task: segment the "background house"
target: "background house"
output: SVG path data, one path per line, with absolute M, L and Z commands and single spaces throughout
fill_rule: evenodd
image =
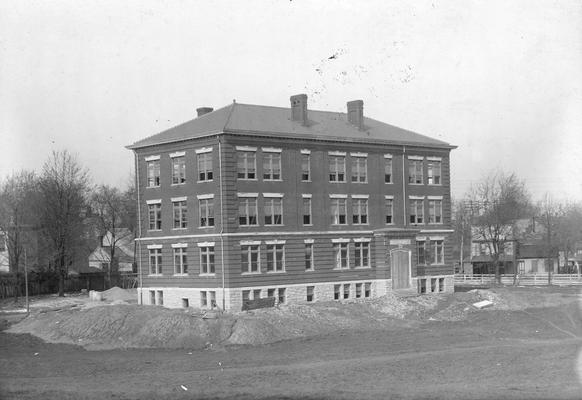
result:
M 130 273 L 134 272 L 134 236 L 127 228 L 118 228 L 115 234 L 115 255 L 118 265 L 118 272 L 123 273 Z M 99 244 L 88 257 L 88 264 L 90 268 L 100 270 L 104 272 L 108 272 L 111 264 L 111 247 L 114 241 L 111 232 L 107 232 L 98 239 Z

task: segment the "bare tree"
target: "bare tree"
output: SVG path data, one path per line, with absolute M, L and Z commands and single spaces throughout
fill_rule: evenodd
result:
M 530 213 L 530 198 L 523 181 L 519 180 L 515 174 L 506 175 L 501 172 L 494 172 L 484 177 L 478 185 L 471 190 L 468 199 L 473 215 L 473 229 L 483 240 L 489 248 L 495 270 L 496 282 L 501 283 L 500 268 L 500 255 L 503 254 L 506 241 L 512 234 L 513 226 L 518 219 L 523 218 Z
M 471 242 L 471 227 L 472 225 L 470 209 L 466 205 L 466 201 L 453 201 L 453 216 L 452 220 L 454 232 L 453 239 L 459 248 L 459 259 L 461 270 L 463 267 L 463 261 L 466 255 L 465 251 Z
M 106 236 L 109 240 L 107 244 L 109 248 L 108 260 L 103 260 L 108 262 L 107 279 L 107 284 L 111 287 L 111 275 L 118 273 L 118 258 L 116 255 L 116 249 L 119 243 L 126 240 L 132 233 L 128 230 L 120 230 L 127 218 L 125 214 L 126 212 L 125 196 L 119 189 L 101 184 L 93 193 L 91 197 L 91 206 L 98 230 L 101 234 Z
M 565 212 L 563 205 L 555 201 L 549 193 L 546 193 L 543 199 L 537 204 L 537 219 L 544 229 L 545 249 L 548 274 L 548 284 L 551 285 L 551 279 L 553 260 L 554 258 L 558 258 L 558 234 L 562 229 L 561 225 L 564 220 Z
M 36 228 L 35 224 L 36 220 L 35 215 L 36 208 L 37 178 L 34 172 L 24 170 L 10 176 L 4 181 L 0 183 L 0 230 L 6 240 L 6 244 L 8 252 L 9 266 L 10 272 L 16 273 L 16 278 L 17 290 L 15 290 L 15 300 L 18 296 L 19 268 L 22 262 L 22 259 L 27 247 L 30 247 Z
M 68 270 L 83 243 L 86 226 L 84 222 L 87 208 L 87 197 L 89 189 L 89 175 L 87 170 L 80 165 L 76 157 L 65 151 L 53 152 L 43 166 L 40 182 L 41 205 L 40 210 L 40 219 L 43 232 L 47 242 L 52 268 L 59 274 L 59 296 L 64 296 L 64 288 L 65 280 L 68 274 Z

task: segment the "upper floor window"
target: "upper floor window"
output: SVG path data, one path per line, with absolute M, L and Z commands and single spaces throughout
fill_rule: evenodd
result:
M 418 159 L 409 157 L 408 163 L 409 167 L 409 184 L 423 184 L 423 162 L 422 158 Z
M 265 225 L 282 225 L 283 199 L 279 197 L 269 197 L 264 199 L 264 211 Z
M 363 183 L 367 182 L 367 155 L 363 154 L 355 153 L 351 153 L 352 156 L 351 161 L 351 182 L 359 183 Z
M 209 245 L 205 244 L 199 245 L 200 253 L 200 274 L 215 274 L 215 256 L 214 243 L 210 243 Z
M 303 195 L 302 203 L 303 215 L 303 225 L 312 225 L 312 216 L 311 197 L 307 197 L 306 195 Z
M 257 179 L 256 172 L 256 148 L 251 148 L 241 147 L 237 146 L 237 178 L 240 179 L 253 180 Z
M 241 269 L 242 273 L 260 273 L 260 245 L 255 243 L 251 244 L 241 244 Z
M 345 153 L 334 153 L 329 153 L 329 178 L 330 182 L 345 182 L 346 164 L 346 160 Z
M 368 214 L 368 199 L 362 198 L 352 198 L 352 212 L 353 224 L 367 224 L 368 222 L 367 218 Z
M 355 268 L 361 267 L 360 268 L 370 267 L 370 243 L 363 241 L 354 243 L 355 249 Z
M 267 150 L 263 147 L 263 180 L 281 180 L 281 154 L 279 149 L 274 149 L 280 152 L 264 152 Z
M 187 252 L 185 247 L 173 247 L 174 259 L 174 274 L 181 275 L 188 273 Z
M 417 240 L 416 243 L 417 260 L 417 264 L 421 265 L 425 265 L 427 263 L 426 256 L 426 241 L 424 240 Z
M 410 224 L 424 224 L 424 199 L 409 199 L 410 209 Z
M 185 152 L 176 152 L 170 154 L 171 162 L 171 166 L 172 170 L 171 171 L 172 175 L 171 179 L 173 185 L 181 184 L 185 183 L 186 179 L 186 169 L 185 156 Z
M 210 227 L 214 226 L 214 201 L 213 196 L 203 195 L 199 197 L 199 209 L 200 223 L 200 227 Z
M 161 246 L 155 246 L 154 244 L 155 248 L 149 248 L 149 270 L 150 274 L 162 274 L 162 251 Z
M 333 248 L 335 263 L 335 269 L 349 269 L 349 242 L 337 242 L 333 244 Z
M 267 255 L 267 265 L 266 270 L 272 272 L 282 272 L 285 270 L 284 249 L 284 243 L 267 243 L 266 247 Z
M 187 228 L 187 205 L 186 198 L 178 198 L 180 199 L 174 198 L 176 199 L 172 199 L 173 211 L 173 229 L 182 229 Z
M 208 148 L 206 149 L 201 149 L 197 150 L 197 155 L 198 177 L 198 181 L 202 182 L 209 181 L 213 181 L 213 159 L 212 148 Z
M 302 150 L 301 153 L 301 180 L 305 182 L 306 181 L 310 181 L 311 179 L 310 168 L 311 167 L 310 162 L 310 154 L 309 150 Z
M 312 241 L 307 241 L 306 239 L 305 246 L 305 270 L 308 271 L 313 271 L 314 269 L 314 245 Z
M 159 156 L 152 156 L 150 157 L 146 157 L 147 171 L 147 187 L 160 187 L 160 163 Z
M 332 225 L 343 225 L 347 224 L 347 198 L 331 198 L 331 215 Z
M 433 260 L 434 265 L 435 264 L 444 264 L 444 240 L 431 240 L 430 243 Z
M 385 200 L 385 223 L 388 224 L 393 224 L 394 220 L 393 219 L 393 203 L 394 201 L 392 197 L 386 197 Z
M 161 230 L 162 219 L 161 218 L 161 202 L 156 202 L 148 203 L 149 230 Z
M 429 159 L 427 163 L 427 183 L 430 185 L 441 185 L 441 161 L 434 159 Z
M 384 154 L 384 173 L 385 171 L 384 182 L 387 183 L 393 183 L 392 157 L 390 154 L 386 154 L 385 156 Z
M 436 224 L 440 224 L 443 222 L 442 217 L 442 200 L 438 199 L 430 199 L 430 197 L 428 201 L 429 209 L 429 223 Z
M 238 200 L 239 204 L 239 208 L 238 212 L 239 218 L 239 225 L 244 226 L 250 226 L 258 224 L 257 217 L 257 197 L 241 197 L 239 196 Z

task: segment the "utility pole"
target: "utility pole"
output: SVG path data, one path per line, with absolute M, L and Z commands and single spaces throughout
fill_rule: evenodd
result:
M 27 255 L 26 248 L 24 248 L 24 263 L 25 283 L 25 297 L 27 317 L 29 314 L 29 300 L 28 287 L 27 268 Z

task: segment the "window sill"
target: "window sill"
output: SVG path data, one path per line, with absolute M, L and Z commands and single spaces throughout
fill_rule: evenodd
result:
M 162 274 L 148 274 L 148 277 L 161 277 L 164 275 Z
M 313 181 L 309 180 L 301 180 L 302 183 L 310 183 Z
M 407 184 L 414 186 L 421 186 L 425 184 L 421 183 L 414 183 L 410 182 Z
M 358 270 L 362 270 L 371 269 L 371 266 L 359 266 L 354 268 L 354 269 Z
M 209 179 L 211 180 L 198 180 L 197 183 L 204 183 L 213 182 L 213 179 Z
M 159 188 L 162 186 L 160 185 L 156 186 L 146 186 L 146 189 Z
M 267 274 L 283 274 L 287 272 L 284 270 L 282 271 L 266 271 Z
M 244 276 L 247 275 L 259 275 L 262 273 L 259 271 L 257 272 L 243 272 L 240 274 Z
M 352 223 L 353 226 L 369 226 L 369 223 Z
M 264 224 L 264 227 L 283 227 L 286 225 L 282 224 Z
M 257 224 L 255 225 L 239 225 L 241 224 L 237 225 L 240 227 L 253 228 L 257 227 L 257 228 L 261 226 Z
M 216 227 L 213 225 L 211 226 L 199 226 L 198 229 L 212 229 Z
M 362 182 L 355 181 L 351 181 L 352 184 L 366 184 L 370 183 L 368 181 Z
M 348 182 L 346 181 L 329 181 L 329 183 L 336 184 L 344 184 Z
M 391 185 L 395 183 L 393 182 L 384 182 L 384 184 L 389 185 Z
M 304 227 L 311 227 L 314 225 L 312 224 L 303 224 Z
M 187 227 L 183 228 L 172 228 L 173 231 L 184 231 L 188 229 Z
M 162 232 L 162 229 L 149 229 L 151 230 L 147 230 L 147 232 Z
M 173 277 L 187 277 L 189 276 L 188 273 L 180 273 L 176 274 L 173 274 Z
M 237 180 L 242 181 L 258 181 L 258 179 L 256 178 L 248 179 L 250 178 L 237 178 Z
M 440 183 L 427 183 L 428 186 L 442 186 L 442 184 Z
M 315 269 L 311 268 L 313 269 L 306 269 L 305 272 L 315 272 Z
M 284 180 L 280 179 L 269 179 L 263 178 L 263 181 L 266 182 L 281 182 Z
M 202 277 L 214 277 L 217 275 L 214 273 L 200 273 L 199 276 Z
M 186 184 L 186 182 L 181 182 L 183 183 L 172 183 L 171 186 L 181 186 Z

